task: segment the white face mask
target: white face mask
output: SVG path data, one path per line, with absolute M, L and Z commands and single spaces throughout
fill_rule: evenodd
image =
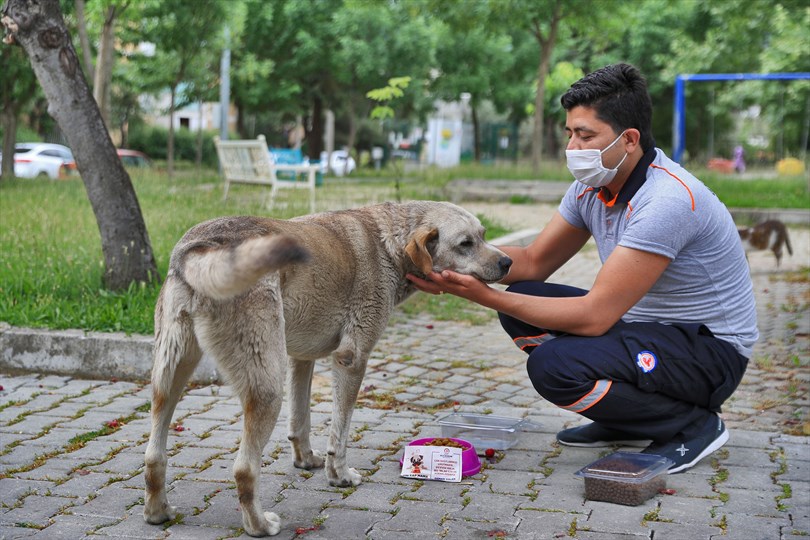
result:
M 615 176 L 616 172 L 628 155 L 626 152 L 621 161 L 612 169 L 608 169 L 603 165 L 602 158 L 602 154 L 618 142 L 624 133 L 623 131 L 612 143 L 602 150 L 594 149 L 572 150 L 566 150 L 566 156 L 568 168 L 576 180 L 588 186 L 596 188 L 604 186 L 610 183 Z

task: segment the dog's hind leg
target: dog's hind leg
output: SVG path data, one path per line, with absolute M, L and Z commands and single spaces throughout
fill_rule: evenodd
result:
M 273 512 L 263 512 L 258 495 L 258 487 L 262 454 L 274 427 L 281 408 L 283 384 L 272 384 L 273 388 L 265 388 L 263 384 L 252 385 L 242 397 L 244 412 L 244 425 L 242 439 L 234 467 L 234 473 L 245 531 L 252 536 L 276 535 L 280 530 L 280 518 Z
M 143 514 L 146 521 L 151 524 L 160 524 L 174 518 L 174 508 L 168 504 L 166 492 L 166 475 L 167 457 L 166 448 L 169 426 L 176 406 L 183 392 L 185 385 L 202 355 L 198 344 L 194 336 L 191 318 L 184 312 L 169 320 L 168 314 L 164 314 L 162 301 L 165 295 L 162 290 L 156 313 L 156 336 L 153 356 L 151 417 L 152 425 L 150 437 L 145 456 L 145 504 Z M 168 311 L 171 299 L 167 299 L 166 306 Z
M 241 403 L 244 411 L 242 438 L 233 468 L 245 532 L 252 536 L 278 535 L 281 520 L 275 513 L 263 511 L 258 493 L 263 451 L 271 435 L 281 411 L 287 359 L 283 317 L 280 298 L 274 291 L 254 292 L 249 299 L 253 306 L 263 306 L 248 314 L 241 305 L 219 313 L 209 328 L 206 322 L 204 348 L 212 353 Z
M 288 438 L 291 443 L 295 468 L 310 469 L 324 467 L 324 458 L 317 452 L 312 450 L 310 440 L 311 420 L 310 405 L 312 377 L 316 361 L 304 361 L 291 358 L 288 373 L 288 379 L 290 416 L 288 423 Z

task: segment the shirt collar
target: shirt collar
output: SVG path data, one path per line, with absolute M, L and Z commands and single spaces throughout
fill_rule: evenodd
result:
M 654 145 L 647 150 L 631 172 L 627 180 L 622 187 L 617 195 L 611 200 L 607 200 L 604 189 L 600 187 L 598 195 L 599 199 L 608 206 L 612 206 L 618 202 L 624 204 L 628 203 L 646 181 L 647 175 L 647 170 L 656 157 L 656 149 Z

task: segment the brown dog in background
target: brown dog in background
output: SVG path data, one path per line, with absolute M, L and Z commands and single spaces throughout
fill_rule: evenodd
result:
M 351 418 L 369 356 L 385 328 L 394 307 L 416 291 L 405 276 L 447 269 L 497 283 L 507 274 L 512 261 L 504 253 L 484 241 L 484 229 L 476 217 L 451 203 L 418 201 L 399 204 L 389 203 L 284 220 L 255 217 L 227 217 L 204 222 L 190 229 L 173 249 L 168 273 L 156 305 L 154 361 L 152 372 L 152 429 L 145 457 L 145 520 L 155 525 L 174 518 L 175 512 L 166 495 L 167 432 L 187 380 L 204 353 L 212 357 L 240 400 L 244 413 L 241 442 L 233 469 L 245 532 L 252 536 L 275 535 L 281 530 L 278 515 L 262 511 L 258 486 L 263 452 L 281 410 L 285 377 L 289 396 L 288 433 L 295 467 L 307 469 L 325 467 L 329 484 L 340 487 L 357 486 L 362 476 L 347 464 L 346 453 Z M 332 419 L 325 457 L 310 447 L 310 395 L 314 364 L 318 358 L 329 358 L 333 372 L 333 402 Z
M 784 246 L 791 256 L 793 253 L 787 229 L 783 222 L 774 219 L 762 222 L 752 227 L 742 228 L 737 228 L 743 245 L 746 252 L 770 249 L 775 255 L 777 263 L 777 267 L 780 265 Z

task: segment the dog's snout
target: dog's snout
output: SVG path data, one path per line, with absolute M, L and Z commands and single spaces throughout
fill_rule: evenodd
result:
M 499 258 L 498 264 L 499 268 L 506 274 L 510 268 L 513 262 L 511 258 L 507 256 L 506 256 Z

